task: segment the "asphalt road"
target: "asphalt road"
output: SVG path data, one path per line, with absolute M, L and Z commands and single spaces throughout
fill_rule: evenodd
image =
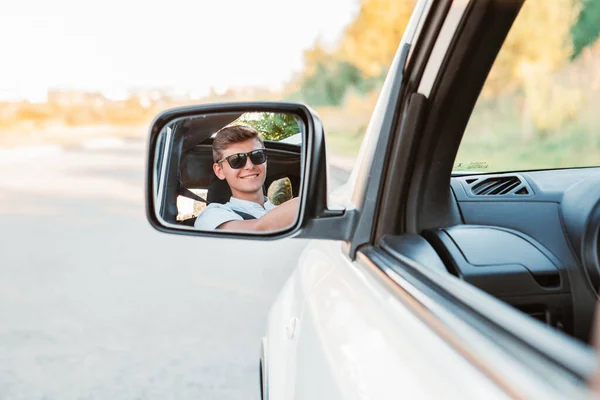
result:
M 267 242 L 228 241 L 161 234 L 150 227 L 145 218 L 143 200 L 144 144 L 132 142 L 118 147 L 82 148 L 38 154 L 33 157 L 0 158 L 0 352 L 0 399 L 258 399 L 258 359 L 260 339 L 264 331 L 268 311 L 280 288 L 293 269 L 295 260 L 306 242 L 296 239 Z M 335 186 L 345 177 L 345 173 L 334 170 Z

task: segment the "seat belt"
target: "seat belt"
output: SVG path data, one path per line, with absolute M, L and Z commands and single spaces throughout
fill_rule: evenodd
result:
M 180 182 L 178 193 L 179 195 L 198 201 L 207 204 L 209 203 L 204 199 L 183 186 L 184 185 Z
M 249 220 L 258 219 L 252 215 L 238 210 L 232 209 L 233 213 L 234 212 L 243 218 L 243 220 Z

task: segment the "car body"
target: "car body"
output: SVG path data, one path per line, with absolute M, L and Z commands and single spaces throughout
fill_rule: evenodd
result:
M 412 234 L 404 238 L 384 236 L 362 246 L 353 259 L 349 242 L 311 240 L 271 310 L 261 353 L 263 399 L 292 399 L 493 398 L 586 398 L 589 394 L 585 382 L 595 367 L 593 353 L 577 342 L 545 327 L 557 322 L 544 321 L 546 326 L 483 294 L 477 288 L 464 286 L 450 277 L 430 245 L 422 236 Z M 567 263 L 577 263 L 568 250 L 569 241 L 547 233 L 560 229 L 558 208 L 574 181 L 587 182 L 582 190 L 591 194 L 590 202 L 596 204 L 600 198 L 600 169 L 486 175 L 483 179 L 516 176 L 523 185 L 532 185 L 534 195 L 522 202 L 515 196 L 476 198 L 469 189 L 479 182 L 466 183 L 474 174 L 452 176 L 451 186 L 466 225 L 504 227 L 528 233 L 547 245 Z M 402 73 L 403 46 L 416 45 L 425 20 L 433 16 L 432 1 L 420 1 L 417 6 L 383 90 L 358 160 L 348 184 L 332 196 L 334 202 L 349 209 L 361 207 L 356 200 L 366 198 L 373 189 L 364 181 L 386 168 L 376 166 L 377 142 L 385 132 L 374 127 L 374 121 L 385 119 L 386 91 L 393 92 L 393 79 Z M 461 319 L 460 312 L 448 312 L 454 305 L 423 291 L 423 281 L 414 277 L 415 270 L 425 274 L 420 278 L 450 288 L 467 304 L 475 303 L 493 313 L 496 324 L 526 333 L 531 349 L 520 349 L 516 343 L 499 345 L 505 338 L 489 333 L 487 324 Z M 579 281 L 570 283 L 582 298 L 575 300 L 579 315 L 568 332 L 585 342 L 590 332 L 596 297 L 579 270 Z M 457 22 L 472 5 L 463 0 L 450 5 L 446 22 L 441 27 L 450 38 L 459 26 Z M 439 60 L 430 59 L 425 78 L 432 77 L 443 68 Z M 450 45 L 449 39 L 440 38 L 434 45 L 440 58 Z M 539 351 L 539 347 L 556 356 L 562 368 L 555 368 Z M 539 226 L 520 219 L 525 208 L 537 218 Z M 422 80 L 419 88 L 425 92 L 433 85 Z M 427 270 L 418 267 L 415 263 L 429 264 Z M 514 305 L 527 310 L 526 301 Z M 551 190 L 546 188 L 553 179 L 556 184 Z M 567 359 L 555 353 L 568 353 Z M 540 287 L 538 292 L 548 292 L 547 288 Z
M 599 367 L 592 341 L 600 275 L 600 168 L 578 168 L 484 174 L 477 172 L 453 173 L 453 166 L 465 128 L 487 75 L 523 2 L 518 0 L 418 0 L 386 79 L 349 181 L 327 198 L 323 130 L 317 115 L 306 107 L 281 103 L 255 106 L 294 110 L 307 121 L 306 180 L 300 191 L 302 209 L 296 225 L 284 234 L 312 239 L 301 255 L 296 267 L 271 308 L 260 354 L 260 379 L 263 400 L 296 399 L 497 398 L 570 399 L 596 396 L 591 383 Z M 149 221 L 159 230 L 175 232 L 153 216 L 154 203 L 148 199 Z M 228 235 L 258 240 L 259 236 Z M 185 232 L 213 237 L 218 234 Z M 157 120 L 166 120 L 174 115 L 165 114 Z

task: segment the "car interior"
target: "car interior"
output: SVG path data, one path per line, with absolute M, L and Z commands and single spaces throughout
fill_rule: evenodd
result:
M 598 296 L 600 263 L 600 168 L 584 168 L 483 175 L 458 175 L 451 178 L 451 189 L 461 222 L 446 227 L 426 229 L 420 234 L 435 251 L 433 260 L 430 253 L 424 252 L 421 243 L 418 251 L 398 235 L 383 238 L 382 247 L 392 254 L 408 255 L 425 265 L 445 271 L 503 301 L 532 317 L 581 341 L 590 343 Z
M 406 126 L 418 125 L 409 118 L 420 118 L 424 126 L 416 143 L 399 140 L 391 150 L 393 159 L 403 160 L 411 155 L 405 152 L 412 146 L 419 159 L 414 169 L 403 169 L 393 165 L 386 178 L 386 185 L 401 188 L 383 195 L 384 221 L 393 221 L 379 228 L 382 249 L 400 259 L 407 256 L 425 265 L 445 271 L 501 300 L 532 317 L 585 343 L 590 344 L 600 286 L 600 168 L 586 165 L 569 167 L 542 166 L 534 169 L 489 173 L 478 171 L 452 171 L 469 120 L 496 57 L 519 9 L 521 2 L 484 1 L 472 3 L 471 13 L 453 42 L 453 50 L 444 62 L 443 78 L 436 83 L 428 99 L 415 92 L 408 102 Z M 398 184 L 402 174 L 410 176 L 405 188 Z M 404 215 L 401 210 L 396 204 L 408 204 Z M 396 235 L 402 229 L 406 234 Z
M 212 136 L 221 128 L 237 120 L 243 113 L 222 113 L 188 118 L 177 121 L 172 124 L 172 152 L 168 152 L 167 161 L 168 165 L 165 169 L 165 187 L 162 193 L 161 216 L 165 221 L 173 224 L 193 226 L 196 216 L 180 220 L 176 217 L 180 214 L 177 204 L 178 198 L 183 197 L 206 204 L 228 202 L 231 196 L 231 191 L 226 181 L 221 181 L 215 176 L 213 171 Z M 300 144 L 265 140 L 268 162 L 267 175 L 264 186 L 265 195 L 272 182 L 285 177 L 290 179 L 293 197 L 297 197 L 300 187 L 302 146 Z M 205 190 L 205 198 L 198 195 L 196 189 Z
M 600 168 L 585 168 L 485 175 L 454 176 L 451 180 L 451 188 L 463 224 L 424 231 L 423 235 L 438 253 L 448 272 L 500 299 L 546 324 L 584 341 L 588 341 L 594 316 L 600 269 Z

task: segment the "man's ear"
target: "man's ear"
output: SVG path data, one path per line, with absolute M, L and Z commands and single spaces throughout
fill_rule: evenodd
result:
M 215 174 L 220 180 L 224 180 L 225 178 L 225 176 L 223 172 L 222 167 L 220 163 L 213 163 L 213 170 Z

